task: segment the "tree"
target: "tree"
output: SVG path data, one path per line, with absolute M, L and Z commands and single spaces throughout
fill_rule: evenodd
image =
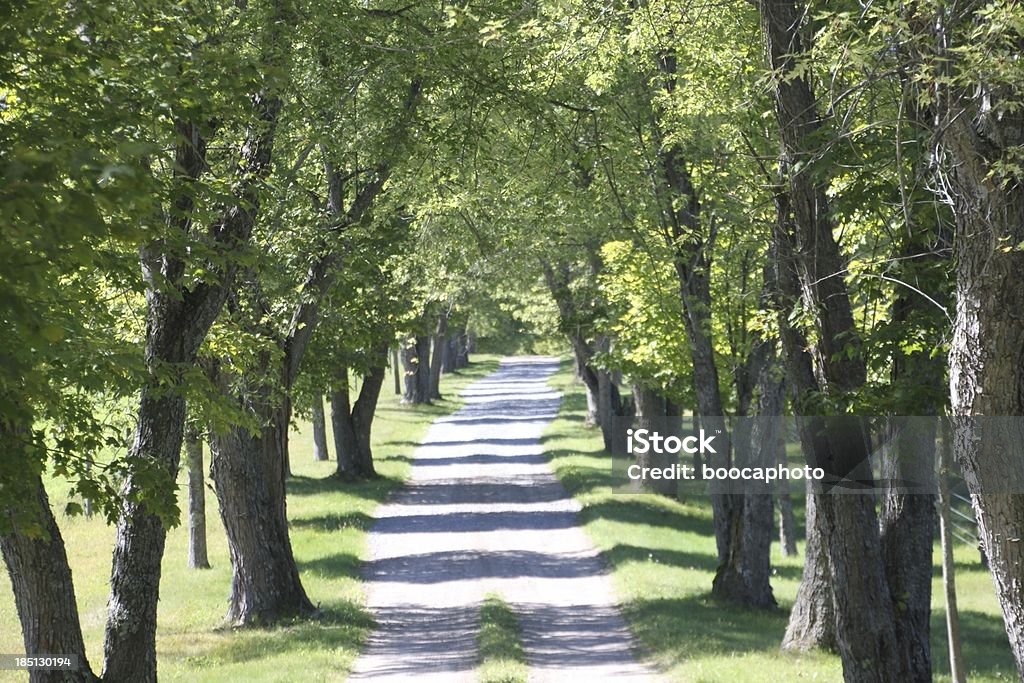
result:
M 184 436 L 188 477 L 188 516 L 189 534 L 188 567 L 194 569 L 206 569 L 210 567 L 207 548 L 205 491 L 205 477 L 202 439 L 195 425 L 189 425 Z
M 1022 8 L 1010 2 L 979 6 L 957 3 L 948 7 L 934 5 L 918 8 L 908 17 L 918 32 L 914 42 L 921 62 L 919 77 L 935 112 L 933 131 L 942 146 L 949 172 L 942 176 L 943 188 L 951 200 L 955 219 L 956 307 L 950 352 L 950 394 L 955 423 L 955 450 L 969 488 L 1018 670 L 1024 675 L 1024 545 L 1017 540 L 1024 537 L 1024 471 L 1012 445 L 1020 440 L 1019 426 L 1005 416 L 1024 415 L 1024 368 L 1018 360 L 1024 329 L 1024 249 L 1024 194 L 1019 156 L 1022 143 L 1021 81 L 1019 73 L 1005 61 L 1024 47 L 1021 25 Z
M 797 386 L 801 393 L 819 391 L 832 396 L 854 391 L 865 383 L 866 371 L 845 282 L 838 275 L 844 269 L 832 228 L 823 177 L 815 175 L 810 163 L 814 153 L 813 134 L 822 127 L 817 117 L 817 104 L 807 77 L 795 71 L 795 58 L 805 50 L 799 27 L 804 5 L 790 0 L 763 0 L 759 5 L 770 67 L 774 71 L 773 91 L 793 214 L 794 250 L 779 255 L 794 255 L 802 287 L 815 314 L 817 341 L 820 347 L 822 386 Z M 896 641 L 894 607 L 885 576 L 873 496 L 853 493 L 819 497 L 817 514 L 821 516 L 830 570 L 841 590 L 833 590 L 837 643 L 847 681 L 880 681 L 910 673 L 908 653 L 893 645 Z M 811 463 L 822 465 L 837 480 L 871 481 L 866 438 L 857 419 L 832 419 L 827 428 L 821 420 L 801 419 L 805 453 Z

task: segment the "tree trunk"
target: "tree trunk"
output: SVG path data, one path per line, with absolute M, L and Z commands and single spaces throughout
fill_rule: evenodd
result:
M 897 646 L 901 648 L 910 663 L 909 681 L 927 683 L 933 679 L 930 639 L 931 596 L 934 525 L 935 455 L 936 419 L 912 417 L 904 421 L 897 418 L 899 433 L 883 452 L 882 477 L 886 490 L 882 500 L 880 521 L 882 549 L 888 586 L 895 606 Z M 944 374 L 943 364 L 932 359 L 906 358 L 897 363 L 897 369 L 908 373 L 906 379 L 919 389 L 935 384 L 941 385 Z M 911 414 L 927 414 L 936 412 L 932 410 L 905 411 Z
M 29 678 L 30 683 L 89 683 L 97 680 L 90 667 L 84 645 L 73 581 L 62 537 L 52 512 L 42 481 L 37 477 L 34 486 L 36 490 L 35 517 L 41 525 L 42 536 L 30 536 L 16 527 L 9 533 L 0 536 L 0 546 L 10 579 L 23 636 L 24 652 L 27 656 L 72 655 L 78 658 L 78 670 L 30 670 Z
M 935 82 L 937 114 L 934 131 L 952 157 L 946 190 L 953 200 L 956 228 L 953 260 L 956 265 L 956 310 L 949 358 L 955 453 L 970 492 L 984 550 L 994 581 L 1013 655 L 1020 675 L 1024 676 L 1024 474 L 1019 449 L 1023 436 L 1020 422 L 1024 407 L 1024 249 L 1024 189 L 1014 168 L 1024 136 L 1024 114 L 1017 105 L 1024 89 L 1019 82 L 993 86 L 971 67 L 961 64 L 962 56 L 955 51 L 968 41 L 977 41 L 976 26 L 990 20 L 971 11 L 929 19 L 935 31 L 941 75 L 959 69 L 958 78 Z M 1024 47 L 1018 33 L 1011 38 L 985 38 L 997 42 L 971 47 L 993 53 L 992 60 L 1015 60 Z
M 344 387 L 338 386 L 332 393 L 332 423 L 334 427 L 338 464 L 335 476 L 346 481 L 377 477 L 373 460 L 371 442 L 371 429 L 377 404 L 385 377 L 387 352 L 384 350 L 378 354 L 379 362 L 364 378 L 355 404 L 350 406 L 349 392 L 346 382 Z
M 816 649 L 836 651 L 835 611 L 833 593 L 833 581 L 822 537 L 823 531 L 818 510 L 823 495 L 808 492 L 806 503 L 806 541 L 803 573 L 796 600 L 791 611 L 781 649 L 796 651 L 810 651 Z
M 450 374 L 456 371 L 456 365 L 458 353 L 458 341 L 456 336 L 450 336 L 445 343 L 445 351 L 443 355 L 442 367 L 444 374 Z
M 329 460 L 329 455 L 327 443 L 325 409 L 324 411 L 323 397 L 320 393 L 316 393 L 312 400 L 313 457 L 315 461 L 323 462 Z
M 449 313 L 449 309 L 443 309 L 439 316 L 435 332 L 432 339 L 432 347 L 430 359 L 430 365 L 428 395 L 431 399 L 441 399 L 440 386 L 440 379 L 445 351 Z
M 598 409 L 597 422 L 601 429 L 605 452 L 609 453 L 616 452 L 616 443 L 625 443 L 625 426 L 616 424 L 615 417 L 621 415 L 622 409 L 622 401 L 620 392 L 613 376 L 609 373 L 598 369 L 595 373 L 597 378 L 597 405 Z M 606 353 L 609 349 L 609 338 L 603 335 L 597 342 L 597 348 Z M 617 433 L 616 426 L 621 427 L 621 433 Z
M 155 683 L 157 675 L 155 639 L 159 587 L 166 532 L 161 520 L 140 503 L 132 500 L 141 485 L 133 472 L 122 485 L 127 501 L 117 523 L 104 644 L 104 679 L 111 682 Z M 227 266 L 210 265 L 213 277 L 186 290 L 183 277 L 187 266 L 175 253 L 162 253 L 162 240 L 141 249 L 142 268 L 147 285 L 147 327 L 145 360 L 153 376 L 164 374 L 166 368 L 184 368 L 193 364 L 199 348 L 232 287 L 237 265 L 229 256 Z M 259 211 L 262 186 L 270 171 L 276 130 L 283 103 L 275 92 L 258 92 L 252 99 L 254 120 L 241 146 L 232 205 L 224 208 L 210 233 L 217 244 L 236 250 L 247 243 Z M 156 465 L 156 470 L 174 483 L 180 462 L 186 402 L 177 387 L 162 380 L 142 387 L 135 438 L 129 453 L 131 461 Z M 292 24 L 291 8 L 283 0 L 272 3 L 266 38 L 265 69 L 287 72 L 289 68 L 291 31 L 280 28 Z M 180 138 L 175 151 L 175 173 L 186 182 L 197 179 L 206 167 L 205 146 L 196 124 L 179 122 L 177 128 Z M 193 196 L 183 191 L 168 214 L 167 223 L 187 238 L 192 229 Z
M 666 400 L 656 392 L 639 383 L 632 383 L 632 393 L 636 410 L 632 426 L 636 429 L 654 430 L 658 428 L 658 419 L 666 417 Z M 668 467 L 678 461 L 678 456 L 666 453 L 656 453 L 650 448 L 646 454 L 635 454 L 636 463 L 642 467 L 652 467 L 663 468 Z M 673 497 L 677 495 L 678 489 L 678 481 L 671 479 L 644 479 L 640 483 L 645 490 Z
M 160 518 L 149 512 L 142 503 L 126 502 L 116 528 L 108 617 L 105 638 L 105 662 L 104 678 L 114 681 L 155 682 L 157 668 L 155 638 L 161 567 L 167 533 Z M 172 483 L 179 466 L 185 417 L 184 397 L 146 386 L 142 391 L 136 435 L 130 456 L 158 463 L 162 473 Z M 137 486 L 131 477 L 122 488 L 126 494 Z
M 331 412 L 337 462 L 336 476 L 346 481 L 355 481 L 358 477 L 358 445 L 351 412 L 350 391 L 347 369 L 339 375 L 344 379 L 337 381 L 331 392 Z
M 782 143 L 782 159 L 788 175 L 796 262 L 808 310 L 815 311 L 821 382 L 817 390 L 835 399 L 849 396 L 862 387 L 866 378 L 866 368 L 844 278 L 838 275 L 846 271 L 833 233 L 826 189 L 829 178 L 811 167 L 820 149 L 817 103 L 807 77 L 798 69 L 797 60 L 806 54 L 801 23 L 807 8 L 798 0 L 760 0 L 759 5 L 769 64 L 774 73 L 773 94 Z M 822 496 L 817 502 L 832 577 L 838 589 L 834 591 L 837 642 L 847 683 L 870 683 L 908 679 L 910 665 L 904 651 L 896 645 L 895 612 L 884 569 L 874 497 L 868 494 L 847 493 Z M 848 477 L 872 485 L 868 445 L 860 420 L 832 418 L 826 423 L 818 419 L 801 419 L 802 442 L 811 464 L 825 468 L 826 475 L 841 481 Z M 809 391 L 807 387 L 796 387 L 799 392 Z
M 274 623 L 282 618 L 313 615 L 316 611 L 301 584 L 288 533 L 283 455 L 287 450 L 290 405 L 287 399 L 283 405 L 275 407 L 270 403 L 251 403 L 249 407 L 253 413 L 263 418 L 264 424 L 257 436 L 242 428 L 234 428 L 223 434 L 214 434 L 210 440 L 213 455 L 211 468 L 228 542 L 232 566 L 231 592 L 226 620 L 233 626 L 260 626 Z
M 457 341 L 457 350 L 455 362 L 455 369 L 463 369 L 469 366 L 468 345 L 468 337 L 464 329 L 461 329 L 456 337 Z
M 951 497 L 949 483 L 949 473 L 953 466 L 951 436 L 948 421 L 943 420 L 941 455 L 939 478 L 939 516 L 942 565 L 943 588 L 946 606 L 945 610 L 949 659 L 952 683 L 966 683 L 966 669 L 962 651 L 960 627 L 955 579 L 955 563 L 953 553 L 953 539 L 951 527 Z
M 837 647 L 832 579 L 818 510 L 821 496 L 807 488 L 805 526 L 806 532 L 805 559 L 801 581 L 782 644 L 782 649 L 802 651 L 817 649 L 835 651 Z M 778 187 L 775 196 L 777 215 L 773 230 L 772 259 L 775 263 L 774 283 L 777 290 L 773 301 L 784 354 L 786 372 L 794 405 L 799 413 L 805 397 L 818 390 L 808 343 L 802 332 L 791 325 L 789 315 L 799 301 L 800 289 L 794 253 L 791 242 L 793 230 L 788 191 Z M 801 433 L 801 448 L 807 461 L 813 457 L 812 447 Z M 784 449 L 779 457 L 785 462 L 786 454 Z
M 431 337 L 428 335 L 416 336 L 416 355 L 418 363 L 418 368 L 416 376 L 418 386 L 417 389 L 418 394 L 423 398 L 422 402 L 430 404 L 432 398 L 431 393 Z
M 402 376 L 403 372 L 399 357 L 399 351 L 397 347 L 391 349 L 391 366 L 393 373 L 394 391 L 395 395 L 402 395 Z
M 731 496 L 735 507 L 726 558 L 717 571 L 713 583 L 712 593 L 716 596 L 754 608 L 771 608 L 777 606 L 770 583 L 771 567 L 770 553 L 772 529 L 772 501 L 770 484 L 752 480 L 744 483 L 744 494 Z M 736 466 L 767 467 L 776 462 L 783 400 L 782 383 L 778 376 L 778 369 L 773 360 L 774 352 L 769 352 L 764 342 L 760 342 L 750 356 L 759 358 L 749 363 L 757 374 L 757 418 L 743 418 L 735 432 L 735 444 Z
M 188 565 L 189 569 L 210 569 L 207 549 L 206 518 L 205 479 L 202 438 L 195 427 L 189 427 L 185 434 L 185 445 L 188 474 L 188 512 L 189 534 Z
M 401 358 L 404 371 L 404 391 L 402 403 L 415 405 L 429 402 L 427 392 L 428 379 L 423 379 L 429 375 L 429 369 L 421 362 L 422 340 L 426 339 L 429 347 L 429 337 L 417 337 L 406 342 L 401 348 Z
M 778 510 L 779 542 L 782 554 L 786 557 L 793 557 L 797 555 L 797 526 L 793 508 L 793 504 L 788 482 L 784 481 L 778 481 L 776 487 L 775 498 Z M 777 456 L 777 463 L 784 467 L 788 466 L 785 434 L 780 430 L 778 435 Z

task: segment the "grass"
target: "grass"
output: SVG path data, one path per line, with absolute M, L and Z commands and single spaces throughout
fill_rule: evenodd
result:
M 802 572 L 803 542 L 796 558 L 783 558 L 773 543 L 773 589 L 780 608 L 769 611 L 750 611 L 714 600 L 709 592 L 717 562 L 708 498 L 697 493 L 674 500 L 655 495 L 612 493 L 611 459 L 602 453 L 600 434 L 583 426 L 587 403 L 580 386 L 574 381 L 569 363 L 550 382 L 564 394 L 560 415 L 544 435 L 544 445 L 558 476 L 583 507 L 579 519 L 609 565 L 615 587 L 627 619 L 643 650 L 671 681 L 685 682 L 814 680 L 842 681 L 840 658 L 829 653 L 790 654 L 779 649 Z M 954 552 L 964 654 L 971 681 L 1018 681 L 989 572 L 980 565 L 976 549 L 960 545 Z M 936 544 L 933 592 L 932 649 L 936 681 L 950 681 L 947 650 L 939 549 Z
M 322 607 L 323 617 L 316 621 L 295 622 L 268 629 L 235 630 L 222 628 L 230 582 L 230 566 L 224 533 L 212 491 L 207 498 L 207 526 L 211 570 L 187 570 L 187 529 L 183 526 L 170 530 L 163 562 L 157 643 L 159 674 L 161 681 L 241 681 L 252 683 L 343 680 L 374 623 L 365 608 L 359 573 L 368 531 L 375 509 L 409 474 L 411 452 L 433 420 L 460 407 L 456 394 L 469 383 L 496 369 L 497 358 L 475 356 L 473 365 L 454 376 L 446 376 L 441 390 L 448 397 L 429 406 L 401 407 L 388 377 L 374 424 L 373 447 L 380 480 L 346 485 L 330 479 L 336 462 L 313 462 L 311 429 L 304 423 L 290 435 L 290 454 L 294 476 L 289 483 L 288 509 L 293 547 L 307 594 Z M 113 530 L 98 518 L 58 518 L 71 564 L 88 655 L 94 670 L 101 667 Z M 0 580 L 0 652 L 17 653 L 24 650 L 8 577 L 4 571 Z M 63 510 L 67 489 L 56 483 L 50 490 L 54 511 Z M 0 681 L 27 681 L 25 674 L 0 671 Z M 184 507 L 185 477 L 181 476 L 179 493 Z
M 496 594 L 487 595 L 481 607 L 480 620 L 481 628 L 479 636 L 480 664 L 477 670 L 478 680 L 482 683 L 524 683 L 527 679 L 528 670 L 525 656 L 520 640 L 520 629 L 517 618 L 511 607 Z

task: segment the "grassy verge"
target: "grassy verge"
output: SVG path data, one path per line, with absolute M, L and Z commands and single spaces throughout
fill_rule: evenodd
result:
M 582 388 L 574 382 L 568 363 L 551 381 L 564 395 L 561 412 L 543 439 L 557 475 L 582 505 L 581 522 L 607 560 L 628 622 L 644 650 L 672 681 L 769 681 L 798 680 L 841 681 L 839 657 L 825 653 L 791 654 L 778 650 L 802 572 L 803 543 L 797 558 L 784 558 L 773 545 L 773 589 L 780 609 L 762 612 L 745 610 L 713 600 L 709 593 L 717 561 L 708 498 L 696 494 L 676 501 L 656 495 L 612 494 L 610 458 L 602 453 L 599 433 L 583 428 L 586 406 Z M 1017 679 L 990 576 L 979 564 L 977 550 L 963 546 L 956 548 L 957 580 L 965 657 L 971 681 L 1013 681 Z M 940 562 L 936 545 L 933 593 L 932 648 L 937 681 L 949 681 Z
M 460 407 L 457 394 L 463 387 L 497 368 L 497 358 L 476 356 L 471 367 L 445 379 L 441 389 L 446 398 L 431 405 L 413 408 L 400 405 L 391 390 L 392 378 L 388 377 L 374 424 L 373 443 L 376 464 L 382 478 L 368 483 L 342 484 L 329 479 L 337 463 L 313 461 L 311 431 L 305 423 L 292 433 L 290 444 L 293 478 L 289 483 L 288 509 L 293 547 L 307 594 L 323 609 L 323 618 L 314 622 L 299 622 L 274 628 L 238 631 L 221 628 L 230 584 L 230 566 L 224 534 L 212 491 L 207 498 L 207 524 L 211 570 L 187 570 L 187 530 L 182 526 L 169 532 L 163 565 L 157 643 L 160 680 L 165 681 L 244 681 L 248 683 L 344 680 L 360 646 L 374 624 L 363 607 L 364 599 L 358 572 L 374 510 L 408 475 L 411 453 L 431 421 Z M 101 667 L 113 530 L 98 519 L 59 518 L 73 572 L 82 624 L 91 665 Z M 0 652 L 22 652 L 21 632 L 6 571 L 0 578 Z M 54 485 L 51 495 L 54 510 L 63 510 L 62 487 Z M 26 675 L 0 671 L 0 681 L 25 681 Z M 180 478 L 182 507 L 185 497 L 185 477 Z
M 498 596 L 493 594 L 486 597 L 481 609 L 480 619 L 481 627 L 479 637 L 480 663 L 477 672 L 480 683 L 524 683 L 527 679 L 528 670 L 525 656 L 520 639 L 520 629 L 516 615 L 507 603 Z

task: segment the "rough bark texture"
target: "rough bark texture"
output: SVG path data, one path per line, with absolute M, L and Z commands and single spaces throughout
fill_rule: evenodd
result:
M 775 500 L 778 512 L 779 545 L 784 557 L 792 557 L 797 555 L 797 525 L 788 482 L 781 481 L 776 484 Z M 784 467 L 788 466 L 784 431 L 780 430 L 776 449 L 777 458 L 776 462 Z
M 47 671 L 35 669 L 29 673 L 29 683 L 88 683 L 97 680 L 90 667 L 83 642 L 75 591 L 62 537 L 51 510 L 41 478 L 35 481 L 36 498 L 32 502 L 36 508 L 36 517 L 45 536 L 28 536 L 23 530 L 16 528 L 0 537 L 0 546 L 10 579 L 23 636 L 24 652 L 27 656 L 62 654 L 78 656 L 79 669 L 74 671 Z
M 1019 451 L 1022 436 L 1019 422 L 1024 412 L 1024 252 L 1017 246 L 1024 242 L 1024 190 L 1018 177 L 1008 177 L 998 166 L 1002 162 L 1015 159 L 1024 140 L 1024 113 L 1016 106 L 1024 87 L 991 86 L 982 82 L 947 85 L 940 83 L 935 131 L 954 161 L 947 180 L 956 220 L 954 259 L 956 266 L 956 310 L 950 354 L 950 390 L 955 432 L 954 448 L 969 490 L 1018 671 L 1024 677 L 1024 474 Z M 962 25 L 945 25 L 952 17 L 945 15 L 934 22 L 941 69 L 960 69 L 955 49 L 970 37 L 973 25 L 988 19 L 967 15 Z M 1002 59 L 1014 59 L 1024 48 L 1018 37 L 1016 45 L 999 47 Z M 980 422 L 970 416 L 985 416 L 984 439 Z
M 782 650 L 809 651 L 815 649 L 834 651 L 836 647 L 835 612 L 832 579 L 827 555 L 823 546 L 822 534 L 823 530 L 817 510 L 822 495 L 808 492 L 806 502 L 806 531 L 805 562 L 801 581 L 782 643 Z
M 404 372 L 404 390 L 402 403 L 416 405 L 430 402 L 429 397 L 429 358 L 430 336 L 418 336 L 405 343 L 401 350 L 401 356 Z
M 206 569 L 210 567 L 207 549 L 205 480 L 203 446 L 202 439 L 195 427 L 187 429 L 185 436 L 185 445 L 188 474 L 188 520 L 189 528 L 188 567 L 192 569 Z
M 933 540 L 935 520 L 933 491 L 935 487 L 934 465 L 936 461 L 936 420 L 915 418 L 904 421 L 898 419 L 892 428 L 900 431 L 883 452 L 882 477 L 886 490 L 882 500 L 880 516 L 882 549 L 887 581 L 896 610 L 897 646 L 902 649 L 910 664 L 908 681 L 924 683 L 932 680 L 930 631 Z M 897 405 L 901 415 L 935 415 L 937 407 L 926 397 L 937 392 L 944 382 L 945 368 L 941 358 L 931 358 L 925 353 L 908 355 L 898 351 L 894 363 L 894 383 L 910 385 L 905 396 L 926 395 L 925 400 Z M 908 296 L 906 288 L 898 294 L 894 303 L 893 320 L 904 322 L 911 313 L 926 314 L 924 298 Z
M 845 281 L 839 274 L 845 268 L 833 235 L 825 179 L 810 168 L 817 148 L 816 135 L 820 130 L 816 101 L 806 76 L 797 71 L 796 59 L 806 52 L 800 27 L 806 8 L 797 0 L 760 0 L 759 6 L 769 62 L 776 75 L 773 86 L 776 114 L 782 139 L 783 159 L 787 165 L 796 262 L 806 303 L 815 311 L 819 358 L 820 391 L 836 398 L 846 395 L 864 385 L 866 372 Z M 820 497 L 818 510 L 833 580 L 842 589 L 833 591 L 837 641 L 846 680 L 851 683 L 902 680 L 909 678 L 909 662 L 903 650 L 896 645 L 895 611 L 884 571 L 874 497 L 867 494 L 845 493 Z M 867 462 L 868 444 L 858 420 L 840 421 L 832 417 L 827 426 L 817 419 L 801 419 L 802 440 L 813 464 L 823 467 L 828 475 L 871 483 L 871 472 Z
M 967 683 L 966 669 L 962 651 L 961 636 L 955 577 L 955 564 L 953 552 L 954 541 L 951 526 L 951 496 L 949 484 L 950 472 L 953 466 L 951 435 L 947 421 L 942 430 L 941 463 L 939 474 L 939 514 L 942 563 L 942 572 L 949 661 L 952 683 Z
M 807 536 L 803 574 L 782 644 L 782 649 L 803 651 L 821 649 L 832 651 L 836 649 L 836 625 L 832 591 L 832 579 L 818 515 L 819 495 L 808 491 L 805 527 Z M 789 314 L 800 298 L 799 276 L 792 242 L 793 226 L 788 192 L 780 186 L 775 192 L 776 216 L 773 232 L 772 256 L 775 263 L 774 283 L 776 288 L 774 300 L 788 379 L 794 405 L 799 413 L 805 397 L 817 391 L 817 382 L 807 341 L 802 332 L 790 324 Z M 806 459 L 810 459 L 810 446 L 802 436 L 801 444 Z M 785 459 L 784 449 L 780 458 Z
M 214 434 L 210 441 L 213 458 L 211 470 L 220 504 L 221 516 L 227 537 L 232 567 L 231 591 L 226 619 L 233 626 L 256 626 L 270 624 L 282 618 L 311 615 L 316 612 L 300 581 L 288 532 L 283 454 L 287 451 L 290 406 L 275 406 L 269 402 L 261 405 L 250 402 L 248 408 L 263 417 L 264 426 L 257 437 L 242 427 L 222 434 Z
M 447 331 L 450 309 L 444 308 L 439 315 L 432 341 L 430 364 L 428 396 L 432 399 L 441 399 L 440 382 L 446 346 Z
M 546 282 L 558 309 L 560 329 L 570 341 L 578 374 L 585 387 L 588 409 L 585 423 L 587 427 L 600 426 L 600 402 L 601 388 L 598 371 L 590 366 L 595 350 L 584 335 L 584 330 L 589 327 L 587 317 L 574 300 L 570 287 L 571 275 L 569 264 L 565 262 L 555 264 L 542 262 Z
M 311 417 L 313 436 L 313 455 L 315 461 L 327 461 L 329 457 L 327 442 L 326 425 L 326 419 L 322 395 L 318 393 L 313 398 Z
M 769 608 L 777 606 L 770 583 L 771 570 L 770 553 L 772 530 L 772 498 L 770 485 L 766 482 L 749 481 L 745 483 L 746 494 L 732 497 L 735 508 L 726 559 L 719 567 L 714 578 L 712 592 L 717 596 L 754 608 Z M 747 428 L 735 430 L 736 454 L 736 466 L 767 467 L 778 460 L 780 421 L 778 417 L 782 413 L 783 389 L 776 364 L 772 361 L 774 354 L 768 354 L 762 341 L 757 349 L 766 356 L 757 366 L 757 396 L 756 417 L 743 421 Z
M 666 400 L 655 391 L 635 382 L 632 386 L 632 392 L 635 408 L 634 429 L 642 429 L 653 430 L 658 429 L 658 419 L 666 416 Z M 665 453 L 659 454 L 650 449 L 646 454 L 635 454 L 636 463 L 642 467 L 657 467 L 661 468 L 670 466 L 678 460 L 678 456 Z M 650 491 L 673 497 L 677 494 L 678 483 L 674 480 L 665 479 L 657 480 L 643 480 L 642 484 Z
M 332 425 L 334 429 L 338 465 L 335 476 L 347 481 L 377 476 L 373 462 L 371 446 L 371 429 L 377 403 L 384 380 L 386 353 L 380 354 L 381 363 L 372 369 L 364 378 L 355 404 L 350 406 L 348 383 L 340 384 L 331 393 L 332 417 Z
M 156 680 L 155 636 L 160 575 L 166 532 L 160 519 L 138 502 L 126 502 L 117 524 L 105 642 L 104 680 L 143 683 Z M 146 363 L 153 373 L 175 367 L 184 369 L 194 363 L 198 349 L 227 298 L 237 266 L 229 263 L 217 277 L 186 290 L 182 282 L 187 265 L 176 255 L 161 252 L 159 243 L 141 249 L 142 270 L 147 284 L 147 328 L 145 350 Z M 209 231 L 213 241 L 230 251 L 248 241 L 259 208 L 261 184 L 270 170 L 274 135 L 282 106 L 281 98 L 262 92 L 253 98 L 256 121 L 249 131 L 241 149 L 235 195 L 239 203 L 226 209 Z M 185 416 L 184 396 L 159 382 L 142 388 L 136 431 L 128 459 L 155 468 L 173 481 L 179 468 Z M 196 179 L 205 167 L 205 144 L 195 124 L 179 123 L 175 173 L 186 179 Z M 184 191 L 168 214 L 168 225 L 186 235 L 192 230 L 192 197 Z M 129 499 L 138 486 L 134 477 L 128 477 L 123 488 Z M 288 14 L 283 2 L 274 6 L 279 17 Z

